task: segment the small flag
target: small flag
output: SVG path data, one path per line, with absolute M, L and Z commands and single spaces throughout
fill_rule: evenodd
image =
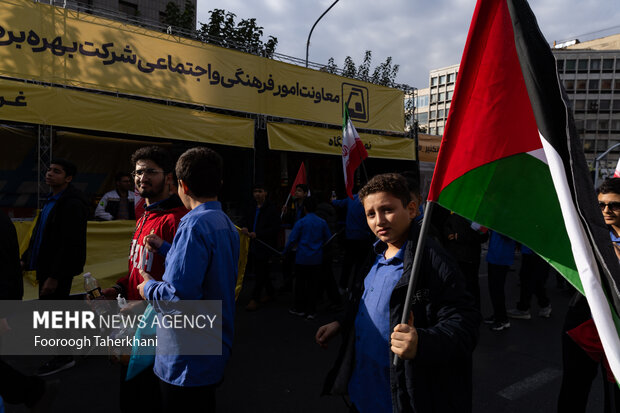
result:
M 366 149 L 350 119 L 347 105 L 345 103 L 345 108 L 343 121 L 342 142 L 342 156 L 343 168 L 346 191 L 349 198 L 353 199 L 353 195 L 352 192 L 354 184 L 354 175 L 355 171 L 368 156 Z
M 547 261 L 586 297 L 607 358 L 616 379 L 620 379 L 620 345 L 619 328 L 614 321 L 618 319 L 620 304 L 620 267 L 600 211 L 568 100 L 556 70 L 555 59 L 538 26 L 526 0 L 479 0 L 474 13 L 428 198 L 469 219 L 516 240 L 530 248 Z
M 306 173 L 305 164 L 302 162 L 299 169 L 296 177 L 294 182 L 293 183 L 290 192 L 290 196 L 294 196 L 296 187 L 300 184 L 304 184 L 307 185 L 307 177 Z
M 620 178 L 620 157 L 616 166 L 615 172 L 613 176 L 615 178 Z

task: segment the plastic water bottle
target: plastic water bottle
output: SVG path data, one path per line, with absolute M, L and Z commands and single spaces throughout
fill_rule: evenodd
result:
M 97 300 L 104 299 L 98 281 L 94 278 L 90 272 L 86 272 L 88 273 L 83 274 L 84 282 L 84 289 L 86 293 L 91 300 Z

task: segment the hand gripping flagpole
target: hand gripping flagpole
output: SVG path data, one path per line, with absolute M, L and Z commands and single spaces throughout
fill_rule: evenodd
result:
M 409 283 L 406 296 L 403 313 L 401 319 L 401 324 L 406 324 L 408 319 L 413 294 L 415 290 L 418 278 L 419 270 L 421 266 L 422 256 L 424 250 L 426 237 L 427 236 L 430 225 L 432 210 L 435 203 L 431 201 L 427 201 L 421 228 L 416 248 L 412 269 L 410 275 Z M 393 365 L 397 366 L 399 359 L 398 355 L 394 354 Z

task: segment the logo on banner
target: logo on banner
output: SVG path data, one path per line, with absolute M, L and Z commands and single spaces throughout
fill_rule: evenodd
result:
M 342 83 L 342 92 L 343 102 L 347 104 L 350 118 L 356 121 L 365 123 L 369 121 L 369 95 L 368 88 L 361 86 L 348 83 Z M 344 114 L 344 104 L 341 108 Z

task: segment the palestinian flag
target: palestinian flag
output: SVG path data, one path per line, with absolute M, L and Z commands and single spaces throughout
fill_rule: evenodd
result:
M 546 260 L 586 297 L 609 362 L 616 378 L 620 378 L 619 300 L 620 268 L 601 214 L 572 116 L 570 105 L 556 70 L 553 54 L 538 27 L 534 16 L 525 0 L 479 0 L 474 13 L 428 198 L 469 219 L 512 238 L 532 249 Z

